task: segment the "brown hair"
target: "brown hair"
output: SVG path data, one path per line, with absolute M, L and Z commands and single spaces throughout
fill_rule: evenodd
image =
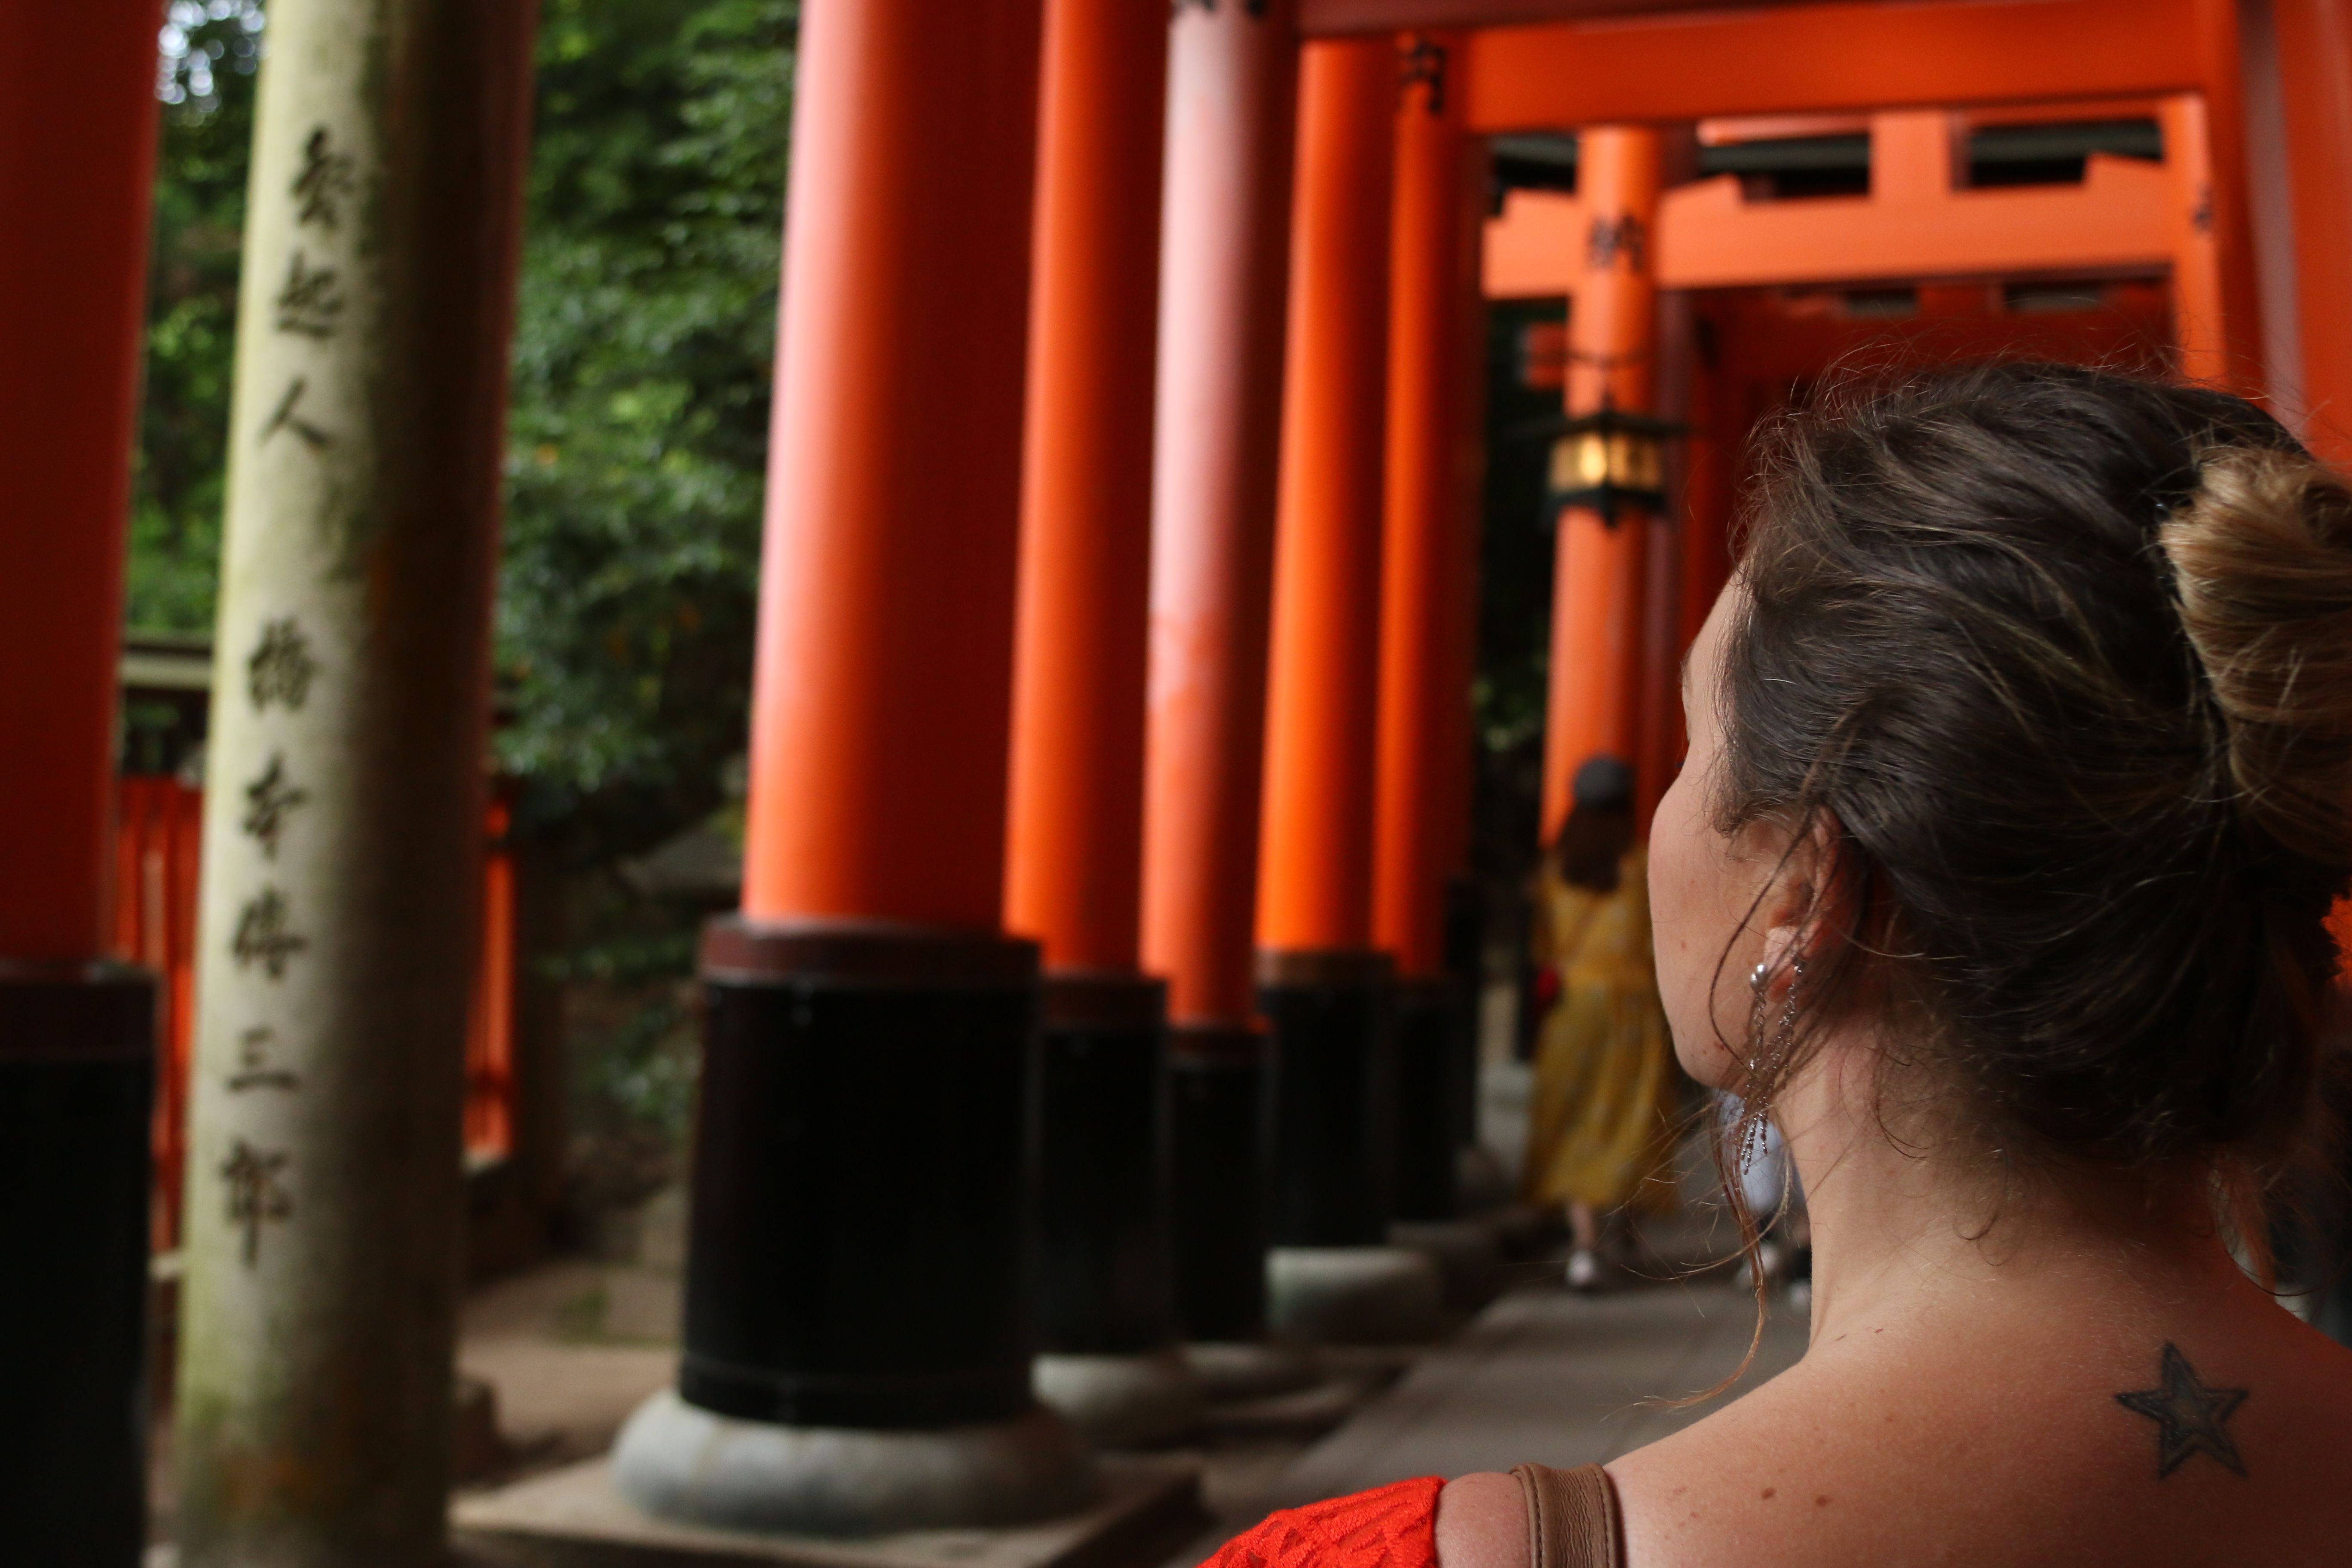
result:
M 2071 366 L 2002 363 L 1833 395 L 1770 432 L 1749 511 L 1742 605 L 1725 645 L 1721 690 L 1727 750 L 1714 788 L 1717 826 L 1728 833 L 1766 819 L 1825 845 L 1833 892 L 1806 917 L 1815 928 L 1794 1006 L 1746 1044 L 1748 1118 L 1726 1132 L 1727 1158 L 1748 1139 L 1823 1023 L 1861 1010 L 1885 1020 L 1984 1148 L 2020 1157 L 2210 1173 L 2242 1194 L 2273 1184 L 2309 1125 L 2323 1011 L 2338 955 L 2323 921 L 2352 874 L 2352 493 L 2267 414 L 2231 395 Z

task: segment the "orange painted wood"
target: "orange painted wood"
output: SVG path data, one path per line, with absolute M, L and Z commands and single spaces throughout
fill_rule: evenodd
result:
M 1570 508 L 1561 514 L 1555 550 L 1555 584 L 1541 826 L 1548 844 L 1568 814 L 1574 773 L 1595 754 L 1635 762 L 1648 545 L 1645 521 L 1628 510 L 1610 527 L 1595 513 Z M 1655 385 L 1655 237 L 1663 174 L 1663 138 L 1647 128 L 1606 125 L 1585 132 L 1580 182 L 1589 217 L 1578 247 L 1565 406 L 1572 413 L 1590 413 L 1608 403 L 1622 412 L 1647 413 L 1653 406 Z
M 1454 30 L 1581 18 L 1640 16 L 1700 8 L 1714 10 L 1760 7 L 1780 0 L 1706 0 L 1702 8 L 1689 0 L 1302 0 L 1300 27 L 1307 37 L 1323 37 L 1413 30 Z
M 464 1143 L 469 1159 L 495 1160 L 512 1153 L 517 1117 L 515 1053 L 517 900 L 516 864 L 508 838 L 512 812 L 505 800 L 493 798 L 487 812 L 479 959 L 473 984 L 466 1052 L 467 1090 L 464 1110 Z
M 1561 513 L 1555 552 L 1541 837 L 1550 843 L 1570 809 L 1573 775 L 1586 761 L 1601 754 L 1633 762 L 1636 717 L 1633 675 L 1643 626 L 1641 592 L 1646 565 L 1645 527 L 1627 513 L 1614 529 L 1606 528 L 1595 513 L 1571 509 Z
M 1637 837 L 1646 839 L 1660 799 L 1681 766 L 1686 738 L 1677 683 L 1686 643 L 1688 580 L 1707 574 L 1711 551 L 1706 542 L 1693 543 L 1692 516 L 1706 498 L 1693 495 L 1693 479 L 1704 461 L 1686 435 L 1663 443 L 1669 504 L 1649 521 L 1635 704 L 1635 827 Z M 1656 413 L 1688 428 L 1696 423 L 1702 356 L 1696 294 L 1681 291 L 1660 296 L 1655 312 Z
M 1468 868 L 1472 777 L 1471 688 L 1475 660 L 1478 444 L 1467 411 L 1474 407 L 1472 345 L 1483 346 L 1465 302 L 1476 302 L 1480 161 L 1464 128 L 1463 36 L 1433 33 L 1404 41 L 1417 73 L 1397 108 L 1391 252 L 1372 935 L 1407 979 L 1442 974 L 1446 880 Z
M 2272 368 L 2296 379 L 2308 416 L 2306 436 L 2317 451 L 2340 466 L 2352 466 L 2352 0 L 2273 0 L 2290 159 L 2289 167 L 2302 363 Z
M 1394 123 L 1399 63 L 1390 37 L 1313 42 L 1302 49 L 1291 258 L 1291 291 L 1270 653 L 1257 945 L 1272 950 L 1362 950 L 1370 945 L 1391 230 Z
M 2149 94 L 2200 89 L 2207 70 L 2194 7 L 2214 0 L 2015 0 L 1989 4 L 1883 5 L 1847 2 L 1748 10 L 1715 9 L 1636 20 L 1599 20 L 1482 29 L 1473 37 L 1471 123 L 1482 132 L 1629 121 L 1661 123 L 1717 116 Z
M 1576 258 L 1590 221 L 1583 200 L 1572 194 L 1515 188 L 1507 193 L 1501 212 L 1486 222 L 1481 262 L 1483 292 L 1490 299 L 1548 298 L 1570 293 L 1579 268 Z
M 753 700 L 743 912 L 756 921 L 883 919 L 986 931 L 1001 915 L 1039 19 L 1037 0 L 833 0 L 810 7 L 802 27 Z
M 2338 977 L 2352 976 L 2352 900 L 2336 902 L 2331 909 L 2326 922 L 2330 933 L 2337 944 L 2339 954 Z
M 1882 156 L 1878 187 L 1865 196 L 1746 202 L 1736 175 L 1717 175 L 1665 193 L 1658 217 L 1658 284 L 1668 289 L 1719 288 L 2051 271 L 2154 269 L 2171 264 L 2181 238 L 2176 174 L 2142 160 L 2092 154 L 2083 185 L 1979 190 L 1952 189 L 1948 180 L 1901 179 L 1906 163 L 1883 157 L 1905 137 L 1942 139 L 1946 115 L 1930 111 L 1876 116 L 1873 124 Z M 1574 268 L 1571 241 L 1587 225 L 1586 206 L 1579 196 L 1523 189 L 1510 193 L 1503 215 L 1489 221 L 1485 280 L 1489 298 L 1547 297 L 1569 292 Z M 1907 169 L 1949 168 L 1913 156 Z
M 1670 192 L 1661 213 L 1659 280 L 1664 288 L 1703 288 L 2080 269 L 2111 271 L 2163 267 L 2174 258 L 2174 184 L 2164 165 L 2093 153 L 2084 185 L 1978 190 L 1952 189 L 1946 115 L 1935 111 L 1874 117 L 1874 189 L 1868 196 L 1744 202 L 1737 176 L 1720 175 Z M 1907 171 L 1886 153 L 1902 148 L 1905 135 L 1927 142 L 1911 162 L 1918 180 L 1897 179 Z
M 149 0 L 86 0 L 72 5 L 0 0 L 8 47 L 0 57 L 0 960 L 88 961 L 107 947 L 111 779 L 125 546 L 157 113 L 154 88 L 157 7 Z
M 1021 555 L 1003 917 L 1009 931 L 1039 939 L 1051 969 L 1130 972 L 1138 962 L 1153 410 L 1167 23 L 1162 14 L 1128 0 L 1048 0 L 1042 78 Z
M 1142 912 L 1143 967 L 1168 978 L 1173 1023 L 1244 1027 L 1255 1016 L 1253 952 L 1274 513 L 1278 465 L 1297 48 L 1294 0 L 1272 0 L 1265 6 L 1180 7 L 1171 31 L 1155 427 Z
M 117 778 L 113 844 L 117 879 L 113 902 L 111 955 L 148 969 L 158 980 L 156 1074 L 152 1127 L 154 1196 L 152 1244 L 163 1251 L 178 1244 L 185 1155 L 185 1123 L 189 1096 L 202 807 L 202 794 L 173 776 L 137 775 Z
M 1745 474 L 1748 458 L 1738 452 L 1757 420 L 1777 411 L 1792 388 L 1812 382 L 1828 367 L 1948 363 L 2006 353 L 2078 363 L 2114 364 L 2135 370 L 2158 369 L 2171 352 L 2169 288 L 2162 280 L 2140 279 L 2111 284 L 2098 307 L 2075 311 L 2011 314 L 1997 282 L 1963 282 L 1922 286 L 1917 291 L 1917 314 L 1892 320 L 1846 314 L 1838 290 L 1741 289 L 1698 296 L 1696 305 L 1718 345 L 1710 412 L 1702 416 L 1706 430 L 1734 444 L 1733 472 Z
M 2221 250 L 2216 232 L 2213 165 L 2208 134 L 2209 118 L 2201 98 L 2186 93 L 2167 100 L 2161 111 L 2169 179 L 2166 214 L 2173 257 L 2173 325 L 2180 374 L 2188 379 L 2225 383 L 2231 379 L 2233 358 Z
M 2200 238 L 2210 235 L 2219 301 L 2219 364 L 2207 378 L 2251 398 L 2264 395 L 2268 384 L 2261 319 L 2259 273 L 2254 243 L 2238 0 L 2191 0 L 2194 42 L 2205 68 L 2196 94 L 2202 100 L 2207 153 L 2212 174 L 2200 205 L 2206 215 L 2193 228 Z

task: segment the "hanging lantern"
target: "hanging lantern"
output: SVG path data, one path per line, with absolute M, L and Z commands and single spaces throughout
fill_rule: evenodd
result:
M 1685 432 L 1686 427 L 1671 421 L 1622 412 L 1606 404 L 1596 413 L 1546 421 L 1538 432 L 1552 437 L 1545 504 L 1546 521 L 1555 522 L 1562 509 L 1578 508 L 1596 512 L 1606 525 L 1614 527 L 1622 509 L 1662 512 L 1666 505 L 1664 441 Z

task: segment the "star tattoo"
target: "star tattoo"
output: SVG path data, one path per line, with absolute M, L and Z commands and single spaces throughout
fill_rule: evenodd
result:
M 2117 1403 L 2158 1423 L 2158 1477 L 2167 1478 L 2190 1457 L 2201 1451 L 2241 1477 L 2246 1474 L 2244 1463 L 2224 1425 L 2249 1395 L 2246 1389 L 2212 1387 L 2204 1384 L 2178 1346 L 2167 1341 L 2162 1351 L 2159 1388 L 2116 1394 Z

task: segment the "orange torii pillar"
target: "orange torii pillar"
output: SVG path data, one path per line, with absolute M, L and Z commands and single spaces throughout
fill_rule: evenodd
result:
M 2318 453 L 2339 466 L 2352 466 L 2352 0 L 2272 0 L 2288 153 L 2288 195 L 2293 211 L 2294 298 L 2301 364 L 2272 365 L 2273 375 L 2293 384 L 2298 405 L 2310 411 L 2306 437 Z
M 651 1512 L 737 1528 L 842 1533 L 1004 1521 L 1074 1505 L 1090 1484 L 1077 1434 L 1033 1398 L 1025 1173 L 1027 1062 L 1036 1041 L 1037 947 L 1000 931 L 1039 35 L 1037 0 L 820 0 L 805 11 L 794 124 L 755 675 L 742 911 L 709 927 L 701 952 L 707 1005 L 680 1377 L 635 1414 L 616 1445 L 614 1476 L 623 1494 Z
M 1141 939 L 1145 970 L 1169 979 L 1172 1225 L 1179 1316 L 1191 1342 L 1240 1346 L 1261 1338 L 1265 1325 L 1261 1036 L 1256 1026 L 1252 963 L 1271 562 L 1278 447 L 1297 47 L 1295 0 L 1269 0 L 1265 5 L 1179 6 L 1171 37 L 1155 428 Z M 1219 1352 L 1238 1366 L 1268 1363 L 1261 1353 Z
M 2203 70 L 2202 92 L 2165 99 L 2158 106 L 2167 163 L 2176 177 L 2175 308 L 2182 373 L 2251 397 L 2263 397 L 2272 379 L 2265 352 L 2247 119 L 2247 88 L 2242 50 L 2252 19 L 2242 0 L 2190 0 L 2190 30 Z
M 1159 10 L 1125 0 L 1047 0 L 1041 101 L 1004 924 L 1041 942 L 1045 966 L 1038 1111 L 1038 1393 L 1098 1443 L 1166 1442 L 1199 1423 L 1200 1387 L 1178 1352 L 1166 1214 L 1164 984 L 1138 971 L 1154 358 L 1167 21 Z
M 1639 744 L 1648 528 L 1638 511 L 1622 508 L 1612 521 L 1591 510 L 1571 506 L 1558 520 L 1541 833 L 1549 846 L 1570 811 L 1575 773 L 1597 755 L 1633 763 Z M 1662 137 L 1654 129 L 1612 126 L 1588 128 L 1581 135 L 1579 183 L 1590 217 L 1570 321 L 1565 406 L 1571 416 L 1594 414 L 1605 406 L 1635 416 L 1651 412 L 1655 382 L 1655 233 L 1662 174 Z
M 72 1568 L 133 1568 L 145 1550 L 144 1356 L 154 996 L 151 977 L 105 962 L 118 654 L 156 122 L 154 5 L 136 0 L 98 0 L 70 7 L 9 0 L 0 5 L 13 43 L 0 74 L 0 728 L 9 756 L 0 770 L 0 1180 L 16 1197 L 1 1234 L 9 1261 L 0 1279 L 0 1405 L 19 1435 L 0 1474 L 0 1512 L 13 1560 Z
M 2292 210 L 2294 287 L 2292 301 L 2297 363 L 2272 364 L 2273 386 L 2284 381 L 2293 392 L 2288 401 L 2306 411 L 2302 434 L 2316 454 L 2342 468 L 2352 468 L 2352 0 L 2273 0 L 2272 13 L 2287 155 L 2288 199 Z M 2352 900 L 2341 900 L 2330 915 L 2340 949 L 2352 955 Z M 2347 1306 L 2340 1291 L 2332 1292 L 2326 1310 L 2339 1339 L 2347 1328 Z
M 1398 963 L 1393 1017 L 1396 1070 L 1393 1211 L 1399 1222 L 1446 1221 L 1455 1215 L 1455 1163 L 1472 1110 L 1475 942 L 1464 974 L 1463 955 L 1448 952 L 1449 891 L 1468 870 L 1473 756 L 1470 695 L 1475 659 L 1477 431 L 1474 420 L 1479 299 L 1476 290 L 1480 205 L 1475 147 L 1465 128 L 1465 38 L 1455 33 L 1401 39 L 1404 89 L 1396 109 L 1372 908 L 1372 940 Z
M 2159 107 L 2167 168 L 2172 179 L 2172 319 L 2179 374 L 2184 379 L 2254 391 L 2261 378 L 2232 342 L 2244 334 L 2232 319 L 2231 291 L 2226 285 L 2224 233 L 2219 222 L 2214 163 L 2210 135 L 2211 117 L 2205 100 L 2197 94 L 2179 94 L 2164 100 Z
M 1269 678 L 1257 935 L 1259 1005 L 1272 1036 L 1267 1096 L 1270 1315 L 1275 1327 L 1311 1338 L 1408 1338 L 1426 1330 L 1439 1302 L 1403 1295 L 1390 1303 L 1395 1268 L 1429 1260 L 1388 1247 L 1393 1076 L 1389 1006 L 1392 960 L 1371 943 L 1371 878 L 1392 163 L 1399 61 L 1389 37 L 1309 43 L 1302 52 L 1291 260 L 1292 283 Z

